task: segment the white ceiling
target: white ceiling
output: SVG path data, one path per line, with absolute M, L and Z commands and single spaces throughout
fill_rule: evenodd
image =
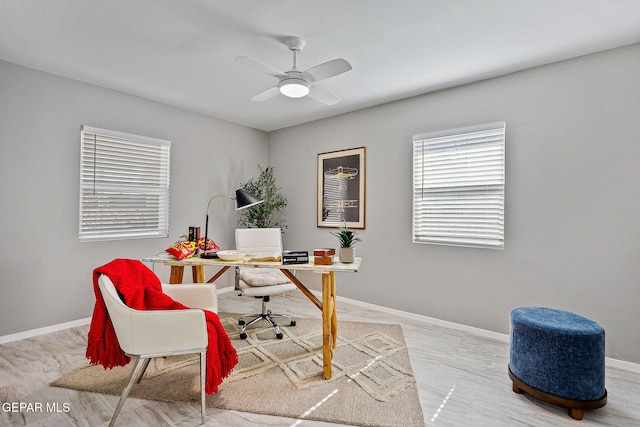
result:
M 424 93 L 505 74 L 519 70 L 640 41 L 640 0 L 145 0 L 0 0 L 0 59 L 25 66 L 151 99 L 266 131 L 270 131 Z M 281 40 L 292 35 L 306 39 L 306 47 L 297 59 L 300 70 L 340 57 L 350 62 L 354 70 L 315 84 L 343 98 L 336 106 L 326 106 L 308 98 L 292 99 L 281 96 L 262 103 L 250 101 L 254 95 L 278 83 L 276 79 L 235 63 L 236 56 L 248 56 L 285 71 L 291 69 L 292 55 Z

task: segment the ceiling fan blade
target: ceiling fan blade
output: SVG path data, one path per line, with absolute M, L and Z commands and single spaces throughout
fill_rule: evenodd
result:
M 252 98 L 250 99 L 253 101 L 260 102 L 268 100 L 278 95 L 280 92 L 279 88 L 277 86 L 266 90 L 256 95 Z
M 323 89 L 319 88 L 315 86 L 312 86 L 308 95 L 311 98 L 324 104 L 329 105 L 333 105 L 339 102 L 340 98 L 333 94 Z
M 303 72 L 311 81 L 317 81 L 329 78 L 343 73 L 353 69 L 349 62 L 341 58 L 333 60 L 315 66 Z
M 243 65 L 258 71 L 278 78 L 286 76 L 285 73 L 273 67 L 263 63 L 251 58 L 245 56 L 235 57 L 235 61 Z

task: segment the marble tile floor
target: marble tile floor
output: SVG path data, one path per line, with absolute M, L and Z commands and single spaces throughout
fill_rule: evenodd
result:
M 445 327 L 410 316 L 339 301 L 338 306 L 339 320 L 397 323 L 402 325 L 416 379 L 426 426 L 554 426 L 640 426 L 640 374 L 608 366 L 606 372 L 608 403 L 604 408 L 585 412 L 582 422 L 569 418 L 565 409 L 543 403 L 526 396 L 513 393 L 507 371 L 509 348 L 505 341 Z M 0 426 L 107 426 L 119 397 L 52 387 L 48 383 L 83 364 L 88 325 L 0 345 Z M 190 404 L 128 399 L 118 419 L 118 426 L 192 426 L 200 424 L 199 406 Z M 328 427 L 334 424 L 207 408 L 206 426 L 240 427 L 257 426 Z M 285 311 L 300 317 L 320 317 L 319 311 L 300 292 L 293 292 L 285 298 L 273 298 L 270 306 L 274 312 Z M 235 292 L 220 293 L 220 310 L 230 312 L 253 312 L 259 309 L 259 300 L 237 296 Z M 14 411 L 10 404 L 20 402 L 33 405 L 21 411 Z

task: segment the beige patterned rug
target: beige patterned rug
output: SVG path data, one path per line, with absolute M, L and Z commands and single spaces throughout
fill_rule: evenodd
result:
M 334 352 L 332 380 L 322 380 L 321 319 L 298 319 L 295 327 L 283 326 L 284 339 L 278 341 L 270 327 L 256 327 L 248 330 L 248 339 L 238 339 L 237 314 L 220 313 L 221 320 L 239 354 L 239 362 L 234 371 L 223 383 L 218 394 L 207 396 L 207 406 L 218 408 L 360 426 L 424 426 L 424 420 L 401 327 L 396 325 L 339 321 L 338 329 L 338 344 Z M 154 359 L 141 382 L 133 387 L 130 396 L 144 399 L 199 402 L 198 365 L 197 355 Z M 55 381 L 52 385 L 80 390 L 119 395 L 127 382 L 131 365 L 106 371 L 100 366 L 83 366 Z

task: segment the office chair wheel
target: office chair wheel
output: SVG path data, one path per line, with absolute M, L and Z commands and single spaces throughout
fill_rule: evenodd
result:
M 240 333 L 239 338 L 241 339 L 245 339 L 247 338 L 247 334 L 245 333 Z
M 282 339 L 283 337 L 283 333 L 277 333 L 276 336 L 277 339 Z
M 290 326 L 296 326 L 296 322 L 297 321 L 293 320 L 290 322 Z
M 240 326 L 245 325 L 245 321 L 241 319 L 238 321 L 238 323 Z

